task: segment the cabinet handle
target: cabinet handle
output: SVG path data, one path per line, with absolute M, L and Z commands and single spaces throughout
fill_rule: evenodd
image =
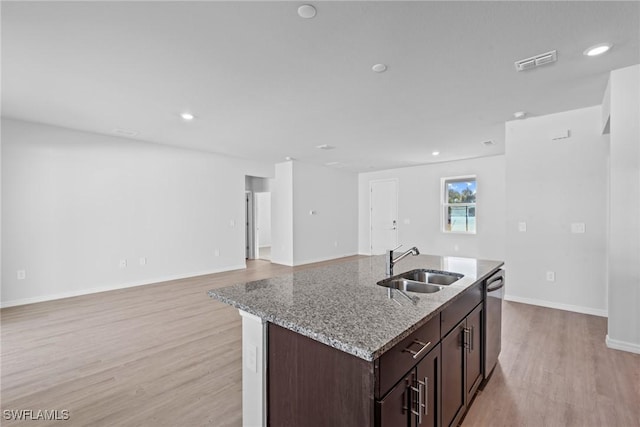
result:
M 470 341 L 472 340 L 467 340 L 467 337 L 471 335 L 471 329 L 465 327 L 464 329 L 463 327 L 463 348 L 471 352 L 471 346 Z
M 431 345 L 431 341 L 427 343 L 422 342 L 418 340 L 414 340 L 412 344 L 410 345 L 417 344 L 418 344 L 422 346 L 421 350 L 416 351 L 412 350 L 408 347 L 402 351 L 408 352 L 412 354 L 414 359 L 416 359 Z
M 416 405 L 416 409 L 411 410 L 412 414 L 416 415 L 417 419 L 417 425 L 420 425 L 422 422 L 422 413 L 421 408 L 426 408 L 426 400 L 424 396 L 425 383 L 418 380 L 417 383 L 417 388 L 414 386 L 411 387 L 411 390 L 417 392 L 417 398 L 414 402 Z M 426 411 L 426 409 L 423 410 Z
M 417 425 L 421 424 L 422 420 L 422 414 L 420 411 L 420 407 L 422 399 L 422 383 L 419 381 L 417 381 L 419 387 L 411 386 L 410 388 L 411 392 L 417 392 L 417 397 L 414 401 L 413 397 L 413 393 L 410 393 L 411 401 L 411 413 L 417 417 Z M 413 408 L 414 404 L 416 409 Z
M 474 342 L 475 330 L 475 326 L 471 326 L 470 343 L 470 352 L 473 351 L 474 351 Z
M 424 410 L 424 415 L 428 415 L 428 377 L 425 377 L 424 380 L 424 385 L 425 389 L 423 406 Z

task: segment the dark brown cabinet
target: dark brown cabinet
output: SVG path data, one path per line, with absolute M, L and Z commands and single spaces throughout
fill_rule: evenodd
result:
M 307 425 L 332 427 L 338 425 L 348 427 L 448 427 L 458 425 L 468 408 L 483 378 L 484 348 L 483 283 L 479 281 L 460 294 L 449 304 L 375 360 L 367 361 L 333 348 L 292 331 L 269 323 L 268 333 L 268 426 L 300 426 Z
M 459 423 L 483 378 L 482 369 L 482 304 L 478 304 L 475 308 L 446 335 L 441 341 L 442 351 L 442 379 L 441 383 L 442 397 L 442 426 L 454 426 Z
M 440 345 L 437 345 L 377 404 L 377 415 L 379 427 L 435 427 L 440 425 L 440 374 L 441 354 Z

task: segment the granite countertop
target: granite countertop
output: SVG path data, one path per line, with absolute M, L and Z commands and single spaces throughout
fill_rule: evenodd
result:
M 410 256 L 399 262 L 395 267 L 394 275 L 421 268 L 465 274 L 460 280 L 438 292 L 430 294 L 408 293 L 413 298 L 414 303 L 395 292 L 395 298 L 389 298 L 388 289 L 375 283 L 385 278 L 385 255 L 375 256 L 294 272 L 287 275 L 208 291 L 211 297 L 268 321 L 368 361 L 374 360 L 422 325 L 457 298 L 464 290 L 487 277 L 501 266 L 503 262 L 468 258 L 446 257 L 428 255 Z

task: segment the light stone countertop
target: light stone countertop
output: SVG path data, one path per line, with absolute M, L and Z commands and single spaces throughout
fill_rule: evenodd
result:
M 421 326 L 457 298 L 462 292 L 498 269 L 504 262 L 468 258 L 446 257 L 428 255 L 410 256 L 399 262 L 395 267 L 394 275 L 421 268 L 465 274 L 463 278 L 433 294 L 406 293 L 415 299 L 415 304 L 395 292 L 395 298 L 389 299 L 387 288 L 375 284 L 385 278 L 385 255 L 380 255 L 294 272 L 287 275 L 208 291 L 209 296 L 265 320 L 368 361 L 374 360 Z

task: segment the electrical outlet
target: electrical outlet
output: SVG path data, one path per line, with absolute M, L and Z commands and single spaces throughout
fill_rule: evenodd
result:
M 518 231 L 521 232 L 526 232 L 527 230 L 527 226 L 526 222 L 519 222 L 518 225 Z
M 555 272 L 551 271 L 547 271 L 546 274 L 546 280 L 550 282 L 554 282 L 555 280 Z
M 119 262 L 119 268 L 123 269 L 127 267 L 127 260 L 125 259 L 121 259 Z
M 139 263 L 142 267 L 143 266 L 147 264 L 147 260 L 146 257 L 140 257 L 139 259 Z
M 258 350 L 256 345 L 247 345 L 245 353 L 246 358 L 245 365 L 247 369 L 254 373 L 258 373 L 257 358 L 257 354 Z
M 219 255 L 220 257 L 220 251 L 219 249 L 215 249 L 214 254 L 214 256 L 218 257 Z
M 409 225 L 410 223 L 410 218 L 405 218 L 403 221 L 403 222 L 405 225 Z
M 236 221 L 234 220 L 230 220 L 230 227 L 233 228 L 235 227 L 236 223 Z
M 334 247 L 338 247 L 339 245 L 338 241 L 334 241 Z
M 22 280 L 26 279 L 26 270 L 18 270 L 17 273 L 17 278 L 18 280 Z

